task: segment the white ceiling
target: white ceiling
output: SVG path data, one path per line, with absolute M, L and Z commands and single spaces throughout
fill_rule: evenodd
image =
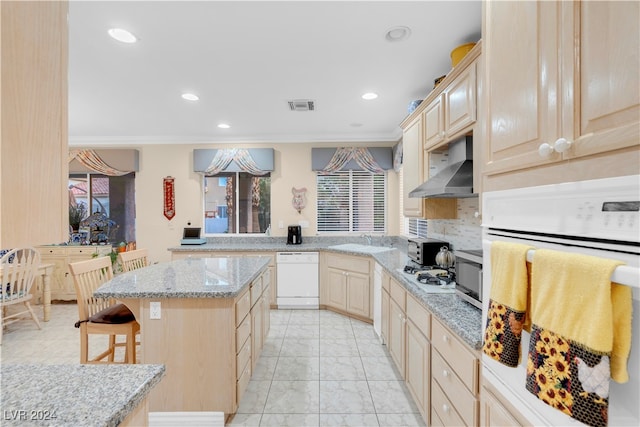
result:
M 455 1 L 284 1 L 71 1 L 69 7 L 70 37 L 69 74 L 69 132 L 71 145 L 218 142 L 270 142 L 397 141 L 401 134 L 399 123 L 406 117 L 408 104 L 413 100 L 424 98 L 433 87 L 433 80 L 451 70 L 450 51 L 458 45 L 480 39 L 481 1 Z M 109 38 L 107 30 L 113 27 L 126 28 L 140 38 L 137 44 L 124 44 Z M 411 27 L 411 36 L 403 42 L 388 42 L 384 36 L 390 28 L 401 25 Z M 287 100 L 310 99 L 315 101 L 315 112 L 290 112 Z M 191 103 L 180 98 L 183 91 L 196 93 L 201 101 Z M 375 101 L 364 101 L 360 95 L 372 91 L 380 95 Z M 231 129 L 218 129 L 220 122 L 229 123 Z

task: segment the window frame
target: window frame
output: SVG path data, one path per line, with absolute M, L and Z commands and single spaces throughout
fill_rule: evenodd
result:
M 202 188 L 202 220 L 203 226 L 202 237 L 239 236 L 262 236 L 266 231 L 250 232 L 240 233 L 240 210 L 238 208 L 240 201 L 240 193 L 238 185 L 240 181 L 240 175 L 245 174 L 251 178 L 269 178 L 269 223 L 266 228 L 270 227 L 271 211 L 271 171 L 263 175 L 254 175 L 244 171 L 223 171 L 215 175 L 203 175 Z M 213 233 L 208 233 L 206 225 L 207 199 L 206 201 L 207 185 L 207 178 L 226 178 L 230 177 L 234 183 L 234 195 L 233 206 L 236 208 L 232 210 L 233 215 L 234 227 L 235 232 Z
M 386 235 L 388 228 L 388 175 L 387 171 L 377 174 L 373 174 L 366 171 L 355 170 L 345 170 L 332 173 L 316 173 L 316 230 L 318 235 L 336 235 L 373 234 Z M 328 222 L 320 217 L 323 210 L 320 205 L 323 201 L 323 192 L 320 188 L 320 181 L 322 177 L 344 175 L 348 174 L 348 199 L 349 205 L 348 230 L 321 230 L 322 224 Z M 382 178 L 382 194 L 376 193 L 375 188 L 372 197 L 374 205 L 370 214 L 373 219 L 373 229 L 366 230 L 358 229 L 354 229 L 354 196 L 357 191 L 357 187 L 354 187 L 358 178 L 366 176 L 376 175 Z M 376 215 L 382 215 L 382 230 L 375 230 Z M 375 209 L 375 198 L 381 198 L 382 202 L 382 207 L 378 213 Z M 355 180 L 354 174 L 358 174 Z

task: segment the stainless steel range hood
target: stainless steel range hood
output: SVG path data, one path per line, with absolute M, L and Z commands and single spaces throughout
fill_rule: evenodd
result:
M 449 144 L 449 156 L 448 165 L 442 170 L 409 193 L 409 198 L 456 198 L 473 197 L 478 196 L 473 193 L 473 164 L 472 159 L 473 145 L 471 136 L 467 136 Z

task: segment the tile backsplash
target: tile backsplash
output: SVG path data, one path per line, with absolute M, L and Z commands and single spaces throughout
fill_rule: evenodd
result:
M 452 220 L 442 220 L 440 219 L 428 220 L 427 231 L 428 237 L 449 242 L 453 249 L 480 249 L 482 240 L 481 219 L 475 217 L 475 213 L 478 212 L 479 198 L 474 197 L 472 198 L 462 198 L 457 201 L 458 219 Z

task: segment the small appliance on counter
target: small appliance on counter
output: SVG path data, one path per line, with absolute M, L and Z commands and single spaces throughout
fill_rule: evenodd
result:
M 419 265 L 428 266 L 437 266 L 436 257 L 444 245 L 449 250 L 452 248 L 448 242 L 434 239 L 416 238 L 408 239 L 408 246 L 407 253 L 410 259 Z
M 181 240 L 181 245 L 202 245 L 206 243 L 206 239 L 201 237 L 201 227 L 186 227 L 183 231 L 183 237 Z
M 299 225 L 291 225 L 289 226 L 288 227 L 288 231 L 287 244 L 291 244 L 295 245 L 300 244 L 302 243 L 302 239 L 301 226 Z
M 483 251 L 479 249 L 477 250 L 458 250 L 454 252 L 455 256 L 455 274 L 457 285 L 456 290 L 460 298 L 468 302 L 478 308 L 482 309 L 482 297 Z

